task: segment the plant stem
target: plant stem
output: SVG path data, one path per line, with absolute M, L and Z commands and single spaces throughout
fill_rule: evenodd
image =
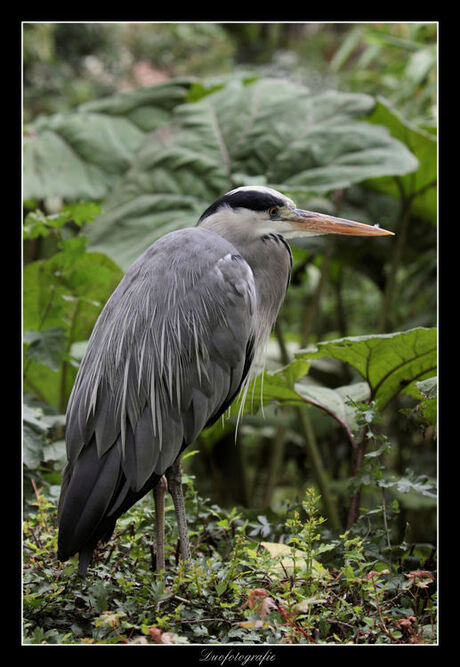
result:
M 396 278 L 401 262 L 410 220 L 410 200 L 404 196 L 404 192 L 401 185 L 401 190 L 403 193 L 403 198 L 401 204 L 401 208 L 398 220 L 396 240 L 392 261 L 388 278 L 386 283 L 378 326 L 378 331 L 382 333 L 386 332 L 389 326 L 389 315 L 392 297 L 393 297 L 396 283 Z
M 390 537 L 390 532 L 388 526 L 387 518 L 386 513 L 386 509 L 385 492 L 384 488 L 381 488 L 382 504 L 383 521 L 386 535 L 388 550 L 389 548 L 389 561 L 391 565 L 392 559 L 392 553 Z
M 304 406 L 295 408 L 301 432 L 304 440 L 309 462 L 312 466 L 313 471 L 324 505 L 325 509 L 330 525 L 333 530 L 339 530 L 340 524 L 337 509 L 329 491 L 329 487 L 320 452 L 317 446 L 315 435 L 308 415 Z M 278 322 L 275 332 L 279 343 L 282 361 L 285 365 L 289 363 L 289 358 L 281 326 Z
M 308 459 L 312 467 L 313 471 L 324 505 L 331 529 L 338 530 L 340 526 L 340 522 L 336 506 L 330 494 L 328 481 L 320 453 L 317 444 L 313 429 L 305 407 L 298 407 L 296 409 L 307 453 Z
M 80 299 L 78 299 L 73 313 L 69 333 L 65 354 L 61 367 L 60 389 L 59 394 L 59 409 L 62 415 L 65 413 L 67 404 L 66 385 L 68 362 L 66 358 L 69 354 L 74 338 L 76 325 L 80 311 L 81 305 Z
M 275 323 L 274 330 L 275 335 L 280 349 L 280 355 L 283 366 L 289 364 L 290 359 L 289 354 L 284 337 L 281 323 L 278 318 Z
M 383 618 L 380 605 L 379 600 L 376 584 L 374 578 L 372 580 L 372 584 L 374 591 L 376 607 L 377 609 L 382 629 L 387 636 L 394 642 L 399 643 L 399 642 L 391 633 L 388 629 Z
M 400 192 L 401 202 L 400 212 L 398 217 L 396 243 L 388 279 L 386 284 L 378 326 L 378 331 L 382 333 L 386 332 L 389 326 L 388 321 L 391 303 L 394 293 L 397 273 L 400 267 L 406 242 L 410 220 L 411 207 L 414 199 L 436 185 L 436 181 L 428 183 L 417 191 L 413 192 L 409 195 L 405 191 L 401 178 L 395 176 L 395 180 Z
M 274 488 L 278 479 L 278 472 L 281 466 L 286 432 L 286 428 L 280 425 L 276 430 L 272 446 L 270 452 L 267 477 L 265 483 L 263 498 L 263 503 L 264 507 L 270 506 Z
M 347 321 L 346 314 L 344 306 L 342 290 L 342 284 L 343 272 L 342 267 L 339 270 L 339 274 L 337 278 L 333 284 L 335 290 L 337 307 L 337 324 L 341 337 L 347 337 Z
M 353 477 L 357 475 L 363 463 L 365 443 L 368 429 L 364 427 L 361 442 L 357 443 L 353 450 L 353 467 L 352 471 Z M 361 496 L 361 487 L 359 487 L 352 498 L 350 503 L 347 520 L 347 530 L 354 524 L 359 517 L 359 512 Z

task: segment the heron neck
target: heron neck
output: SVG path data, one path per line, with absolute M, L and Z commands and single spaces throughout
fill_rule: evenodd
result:
M 199 226 L 217 234 L 229 242 L 247 262 L 251 268 L 255 279 L 259 313 L 269 329 L 273 326 L 284 298 L 289 281 L 292 263 L 292 257 L 288 244 L 280 235 L 272 233 L 260 233 L 256 225 L 242 224 L 234 217 L 230 225 L 227 216 L 217 214 L 205 219 Z

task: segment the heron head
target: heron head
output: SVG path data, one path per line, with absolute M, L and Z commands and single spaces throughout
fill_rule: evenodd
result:
M 290 198 L 271 188 L 264 186 L 244 186 L 230 191 L 211 205 L 203 214 L 198 223 L 208 226 L 225 227 L 237 226 L 260 236 L 269 233 L 277 233 L 288 239 L 298 237 L 306 237 L 327 234 L 336 234 L 352 236 L 381 236 L 390 235 L 394 233 L 378 227 L 298 208 Z

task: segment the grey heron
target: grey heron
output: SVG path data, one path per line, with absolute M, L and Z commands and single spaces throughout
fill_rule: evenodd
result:
M 244 186 L 228 192 L 205 210 L 196 227 L 170 232 L 151 245 L 131 266 L 105 305 L 95 325 L 79 369 L 68 404 L 66 420 L 67 465 L 64 471 L 58 511 L 59 523 L 58 558 L 63 561 L 79 553 L 79 573 L 84 575 L 98 541 L 109 541 L 118 518 L 149 491 L 153 490 L 156 512 L 157 569 L 164 569 L 164 494 L 168 486 L 176 509 L 182 559 L 189 559 L 190 551 L 182 491 L 180 458 L 184 448 L 193 442 L 204 428 L 214 423 L 234 400 L 263 351 L 282 304 L 290 278 L 292 259 L 288 239 L 323 234 L 377 237 L 393 233 L 384 229 L 297 208 L 290 198 L 266 186 Z

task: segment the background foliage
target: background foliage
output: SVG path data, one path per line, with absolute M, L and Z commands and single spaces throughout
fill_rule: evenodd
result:
M 433 556 L 436 543 L 436 281 L 437 271 L 436 24 L 24 24 L 24 475 L 26 576 L 25 637 L 33 642 L 121 641 L 140 629 L 149 643 L 174 629 L 189 641 L 297 642 L 328 641 L 401 642 L 434 640 Z M 55 509 L 65 456 L 64 412 L 78 366 L 96 318 L 129 264 L 158 237 L 178 227 L 192 226 L 208 204 L 230 188 L 249 183 L 267 183 L 292 196 L 299 205 L 395 230 L 396 237 L 374 240 L 320 238 L 293 247 L 294 262 L 291 286 L 267 352 L 266 370 L 249 393 L 235 443 L 236 404 L 225 421 L 204 432 L 195 446 L 200 453 L 185 460 L 190 497 L 189 518 L 196 527 L 195 555 L 204 559 L 203 590 L 197 595 L 203 611 L 225 624 L 193 624 L 177 603 L 193 590 L 193 572 L 184 574 L 173 594 L 157 593 L 153 616 L 141 619 L 134 611 L 143 596 L 143 572 L 137 574 L 140 591 L 132 599 L 123 573 L 123 604 L 111 590 L 121 582 L 109 577 L 103 553 L 93 581 L 77 594 L 57 583 L 74 571 L 55 562 Z M 334 586 L 328 579 L 320 593 L 311 575 L 285 571 L 285 580 L 259 581 L 260 553 L 249 551 L 249 578 L 244 574 L 246 540 L 291 545 L 311 555 L 314 549 L 308 521 L 326 518 L 315 554 L 327 569 L 342 573 Z M 151 540 L 141 541 L 150 510 L 144 502 L 144 519 L 136 508 L 128 516 L 117 549 L 121 549 L 131 520 L 141 530 L 129 551 L 129 564 L 149 562 Z M 333 598 L 348 599 L 343 584 L 355 590 L 355 612 L 330 605 Z M 245 604 L 249 621 L 224 610 Z M 174 564 L 174 527 L 171 521 L 169 565 Z M 370 573 L 388 569 L 386 585 Z M 315 492 L 315 502 L 305 510 L 305 494 Z M 86 621 L 75 622 L 75 604 Z M 163 603 L 164 620 L 153 620 Z M 230 572 L 222 566 L 231 552 Z M 353 569 L 347 549 L 360 565 Z M 417 594 L 429 590 L 422 605 Z

